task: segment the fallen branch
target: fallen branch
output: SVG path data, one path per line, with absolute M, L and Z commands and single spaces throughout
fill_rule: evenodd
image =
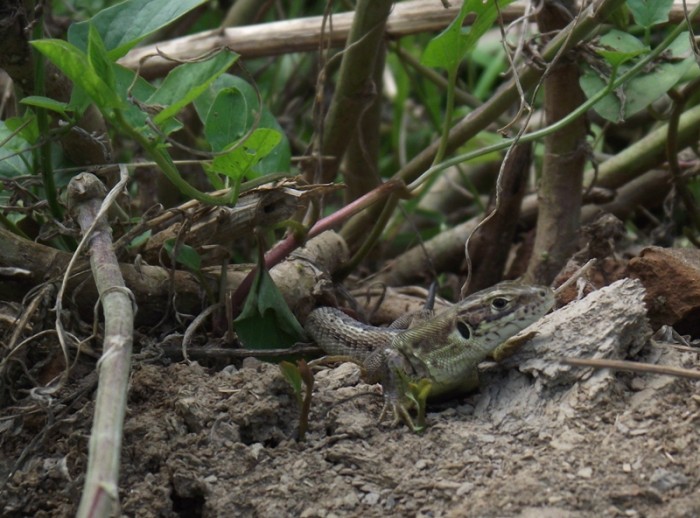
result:
M 90 439 L 88 465 L 83 492 L 77 517 L 110 516 L 118 509 L 118 484 L 123 430 L 133 337 L 134 311 L 131 292 L 126 288 L 112 244 L 111 231 L 105 215 L 107 207 L 126 183 L 128 174 L 124 168 L 121 181 L 103 204 L 105 189 L 97 177 L 89 173 L 82 173 L 73 178 L 68 187 L 69 204 L 89 246 L 91 268 L 102 304 L 105 323 L 104 328 L 103 353 L 98 365 L 99 377 L 93 424 Z
M 179 63 L 162 57 L 166 55 L 177 60 L 187 60 L 221 47 L 229 47 L 244 58 L 263 57 L 318 49 L 322 41 L 335 48 L 345 45 L 355 12 L 344 12 L 332 16 L 332 31 L 323 32 L 323 16 L 310 17 L 222 29 L 215 29 L 134 49 L 118 61 L 120 65 L 136 70 L 144 56 L 154 56 L 143 63 L 139 72 L 145 77 L 152 77 L 164 74 Z M 450 8 L 444 8 L 440 0 L 415 0 L 396 3 L 387 21 L 386 34 L 393 39 L 408 35 L 442 30 L 455 18 L 461 7 L 462 0 L 450 0 Z M 509 23 L 524 15 L 527 3 L 519 0 L 501 10 L 503 21 Z M 679 23 L 683 18 L 683 4 L 676 1 L 669 14 L 669 23 Z M 474 18 L 468 15 L 464 24 L 471 24 Z
M 228 47 L 245 58 L 252 58 L 315 50 L 323 43 L 335 47 L 343 46 L 347 40 L 355 13 L 351 11 L 332 15 L 332 31 L 324 21 L 324 16 L 319 16 L 222 29 L 215 29 L 134 49 L 118 61 L 123 66 L 136 70 L 145 56 L 153 56 L 143 63 L 140 69 L 141 76 L 152 77 L 163 74 L 178 64 L 164 56 L 178 60 L 187 60 L 222 47 Z M 445 9 L 439 0 L 415 0 L 396 3 L 387 21 L 386 34 L 395 38 L 407 35 L 442 30 L 454 19 L 461 7 L 461 1 L 451 2 L 451 8 Z M 518 2 L 503 9 L 503 20 L 513 21 L 524 13 L 525 2 Z M 466 23 L 471 23 L 475 17 L 469 16 Z

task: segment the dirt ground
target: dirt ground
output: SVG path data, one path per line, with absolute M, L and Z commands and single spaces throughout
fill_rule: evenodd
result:
M 516 369 L 490 368 L 484 373 L 481 393 L 433 407 L 428 415 L 429 428 L 420 435 L 377 421 L 382 405 L 379 387 L 361 383 L 357 366 L 345 364 L 318 372 L 307 441 L 295 441 L 298 404 L 277 366 L 247 360 L 241 369 L 210 370 L 197 365 L 171 364 L 140 358 L 135 360 L 125 427 L 120 494 L 124 517 L 281 516 L 323 517 L 342 516 L 465 516 L 572 517 L 605 516 L 700 516 L 700 440 L 697 432 L 700 421 L 700 383 L 673 377 L 605 372 L 610 382 L 590 400 L 584 387 L 585 381 L 547 391 L 533 391 L 537 381 Z M 82 486 L 92 408 L 89 392 L 53 422 L 45 435 L 28 452 L 22 466 L 0 493 L 2 516 L 72 516 L 76 511 Z M 2 421 L 3 480 L 23 450 L 47 422 L 45 417 Z M 698 355 L 666 348 L 656 353 L 648 346 L 644 355 L 671 356 L 664 362 L 698 368 Z M 528 394 L 528 405 L 502 406 L 512 390 Z

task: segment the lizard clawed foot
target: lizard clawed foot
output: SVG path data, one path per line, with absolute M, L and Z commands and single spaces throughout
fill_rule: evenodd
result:
M 386 400 L 379 417 L 379 423 L 383 420 L 390 407 L 394 417 L 391 426 L 396 426 L 402 421 L 415 433 L 419 433 L 426 429 L 425 415 L 426 411 L 426 402 L 432 386 L 431 380 L 425 379 L 421 379 L 416 382 L 407 382 L 404 386 L 403 394 L 398 395 L 394 394 L 389 394 Z M 416 408 L 416 421 L 411 417 L 409 409 Z
M 422 432 L 425 428 L 425 426 L 420 426 L 416 425 L 411 417 L 406 405 L 396 402 L 386 401 L 379 416 L 378 421 L 381 423 L 389 412 L 389 408 L 394 416 L 394 418 L 389 426 L 396 427 L 403 421 L 413 432 L 417 433 Z

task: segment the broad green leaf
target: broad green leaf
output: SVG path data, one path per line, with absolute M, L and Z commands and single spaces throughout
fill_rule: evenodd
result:
M 245 176 L 250 176 L 253 171 L 253 167 L 271 152 L 282 140 L 281 134 L 276 130 L 268 128 L 258 128 L 242 143 L 232 151 L 226 154 L 215 157 L 209 167 L 210 170 L 220 174 L 223 174 L 235 180 L 239 180 Z
M 218 95 L 222 90 L 234 88 L 241 92 L 246 101 L 247 106 L 249 110 L 258 112 L 261 106 L 261 102 L 255 89 L 252 85 L 240 77 L 225 73 L 216 79 L 205 93 L 204 93 L 196 100 L 194 104 L 199 116 L 202 121 L 206 121 L 209 112 Z M 264 119 L 265 107 L 262 106 L 263 113 L 260 118 L 260 124 Z M 252 126 L 254 119 L 248 122 L 246 126 L 246 130 Z M 259 127 L 267 127 L 265 126 L 259 125 Z
M 95 72 L 107 85 L 113 92 L 115 89 L 115 75 L 112 62 L 107 54 L 107 51 L 99 34 L 93 25 L 90 25 L 89 28 L 87 56 L 92 68 Z
M 27 96 L 20 100 L 21 104 L 37 107 L 56 112 L 66 117 L 66 112 L 69 108 L 67 103 L 58 101 L 51 98 L 40 96 Z
M 599 39 L 601 47 L 596 51 L 609 63 L 614 66 L 618 66 L 631 59 L 638 56 L 649 52 L 648 47 L 635 37 L 630 34 L 617 30 L 612 30 Z
M 259 268 L 255 278 L 253 286 L 247 298 L 241 313 L 234 322 L 236 332 L 240 340 L 247 348 L 256 349 L 272 349 L 288 347 L 301 340 L 304 334 L 300 324 L 294 316 L 266 269 Z
M 683 33 L 668 47 L 664 61 L 655 64 L 647 71 L 632 78 L 620 89 L 604 98 L 593 107 L 603 117 L 613 122 L 619 122 L 645 108 L 659 98 L 671 88 L 682 78 L 693 62 L 687 33 Z M 599 73 L 588 68 L 580 80 L 580 84 L 586 96 L 590 98 L 604 88 L 607 83 L 607 78 L 600 77 Z M 620 74 L 624 73 L 627 62 L 620 70 Z
M 229 74 L 222 74 L 194 103 L 201 120 L 205 122 L 205 134 L 209 134 L 207 127 L 207 121 L 218 96 L 222 90 L 235 89 L 241 93 L 246 103 L 246 112 L 234 117 L 244 120 L 242 136 L 254 127 L 275 129 L 280 133 L 282 140 L 271 152 L 260 160 L 253 168 L 256 175 L 262 175 L 273 172 L 288 171 L 290 167 L 291 157 L 291 150 L 288 139 L 284 133 L 283 129 L 266 106 L 262 105 L 255 88 L 243 79 Z M 225 144 L 221 149 L 228 148 L 239 139 L 235 139 Z M 222 144 L 217 140 L 217 146 L 221 146 Z M 212 148 L 216 149 L 212 143 Z
M 62 71 L 72 82 L 83 90 L 102 111 L 120 107 L 121 103 L 115 92 L 108 86 L 92 67 L 86 55 L 74 46 L 65 41 L 56 39 L 32 40 L 32 45 Z
M 37 121 L 34 114 L 28 111 L 21 117 L 12 117 L 5 120 L 5 125 L 10 132 L 17 133 L 23 139 L 30 144 L 36 144 L 40 136 Z
M 668 21 L 668 14 L 673 4 L 673 0 L 628 0 L 627 5 L 633 16 L 636 23 L 643 27 L 648 28 L 654 25 Z
M 291 164 L 291 151 L 288 140 L 281 129 L 265 128 L 257 128 L 260 129 L 266 129 L 276 134 L 277 144 L 263 156 L 259 157 L 256 164 L 251 168 L 254 173 L 256 177 L 262 176 L 266 174 L 272 173 L 289 171 Z
M 68 40 L 80 49 L 86 50 L 88 45 L 89 23 L 93 24 L 101 36 L 110 58 L 115 60 L 124 55 L 144 38 L 160 29 L 205 2 L 205 0 L 128 0 L 102 10 L 88 22 L 83 22 L 71 25 L 68 32 Z
M 610 12 L 604 21 L 611 23 L 615 28 L 625 31 L 629 28 L 630 23 L 629 18 L 630 11 L 626 3 L 624 3 L 617 7 Z
M 467 33 L 463 33 L 462 26 L 465 18 L 470 11 L 470 6 L 471 2 L 467 0 L 463 4 L 456 18 L 452 21 L 448 27 L 430 41 L 427 46 L 421 59 L 422 64 L 432 67 L 441 67 L 448 70 L 453 69 L 463 57 L 466 50 Z
M 128 245 L 128 248 L 131 250 L 138 249 L 147 242 L 150 238 L 152 234 L 152 230 L 150 229 L 135 237 Z
M 130 126 L 143 130 L 146 126 L 146 119 L 149 116 L 134 103 L 138 102 L 144 103 L 157 89 L 147 81 L 130 70 L 117 65 L 114 70 L 115 71 L 116 89 L 121 98 L 126 100 L 123 114 Z
M 127 100 L 124 105 L 123 114 L 129 125 L 137 129 L 151 138 L 157 137 L 156 133 L 146 122 L 149 116 L 149 114 L 142 110 L 137 104 L 139 102 L 146 106 L 146 101 L 157 89 L 139 75 L 134 82 L 135 72 L 115 64 L 114 68 L 116 79 L 116 87 L 118 95 L 123 99 Z M 181 128 L 182 124 L 176 119 L 171 117 L 161 128 L 163 133 L 168 134 Z
M 152 119 L 156 124 L 160 124 L 178 113 L 185 106 L 192 102 L 210 86 L 214 80 L 227 70 L 238 58 L 237 54 L 230 52 L 221 52 L 212 58 L 203 62 L 183 64 L 177 67 L 170 72 L 156 92 L 147 100 L 147 104 L 165 107 Z
M 83 114 L 86 109 L 93 103 L 89 95 L 79 86 L 74 84 L 71 92 L 71 96 L 70 100 L 68 104 L 69 109 L 73 111 L 78 117 Z
M 629 85 L 625 87 L 626 97 L 626 115 L 628 116 L 641 110 L 660 97 L 677 84 L 694 62 L 690 48 L 688 33 L 682 33 L 668 49 L 672 57 L 680 59 L 677 61 L 663 62 L 656 65 L 649 73 L 643 74 L 631 80 Z
M 497 16 L 498 11 L 496 2 L 492 1 L 485 2 L 481 0 L 465 0 L 457 16 L 447 28 L 429 42 L 423 54 L 421 61 L 424 65 L 443 68 L 450 71 L 457 66 L 467 52 L 471 51 L 483 34 L 490 29 Z M 463 27 L 464 21 L 468 14 L 473 12 L 477 16 L 470 27 Z M 499 0 L 498 5 L 501 9 L 510 4 L 514 0 Z
M 164 242 L 164 247 L 170 258 L 183 265 L 192 271 L 197 272 L 201 271 L 201 258 L 194 248 L 183 243 L 179 244 L 177 248 L 177 254 L 175 257 L 175 239 L 169 239 Z
M 19 126 L 21 123 L 21 119 L 13 119 L 13 122 L 18 122 L 19 124 L 7 124 L 11 121 L 0 121 L 0 141 L 5 143 L 0 148 L 0 178 L 12 178 L 18 176 L 30 174 L 31 155 L 30 144 L 24 139 L 20 135 L 16 134 L 10 138 L 15 129 L 7 126 Z
M 222 151 L 244 136 L 250 127 L 248 123 L 249 111 L 246 99 L 242 92 L 237 87 L 229 87 L 219 91 L 206 116 L 204 131 L 208 141 L 214 151 Z

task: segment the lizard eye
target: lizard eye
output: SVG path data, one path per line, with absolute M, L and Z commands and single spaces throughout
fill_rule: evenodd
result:
M 509 301 L 508 299 L 502 297 L 498 297 L 494 299 L 493 300 L 491 304 L 493 308 L 499 310 L 503 309 L 508 305 Z
M 458 321 L 456 326 L 459 333 L 464 339 L 468 340 L 471 336 L 471 328 L 466 324 L 464 322 Z

